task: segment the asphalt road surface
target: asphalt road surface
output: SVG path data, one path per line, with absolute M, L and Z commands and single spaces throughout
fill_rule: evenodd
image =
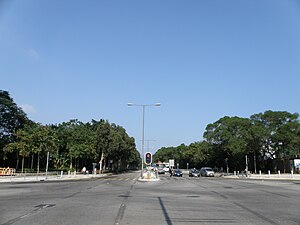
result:
M 0 225 L 42 225 L 116 225 L 121 224 L 142 225 L 222 224 L 300 224 L 300 181 L 262 181 L 218 178 L 195 178 L 185 177 L 179 178 L 162 175 L 160 181 L 152 182 L 141 182 L 137 180 L 140 173 L 136 172 L 89 180 L 57 182 L 15 183 L 0 183 Z

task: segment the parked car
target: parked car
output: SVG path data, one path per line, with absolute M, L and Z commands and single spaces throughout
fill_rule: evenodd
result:
M 200 177 L 200 173 L 199 170 L 198 170 L 194 168 L 195 169 L 190 169 L 189 172 L 189 177 Z
M 200 176 L 210 177 L 214 177 L 214 172 L 211 167 L 202 167 L 200 170 Z
M 182 171 L 178 169 L 175 169 L 173 173 L 173 176 L 182 177 L 183 175 Z

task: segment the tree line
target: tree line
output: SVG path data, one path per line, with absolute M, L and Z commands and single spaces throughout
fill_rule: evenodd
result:
M 265 171 L 269 170 L 273 172 L 279 170 L 286 172 L 290 170 L 289 160 L 300 157 L 300 130 L 299 115 L 296 113 L 291 113 L 284 111 L 272 111 L 270 110 L 263 113 L 254 114 L 250 118 L 232 117 L 226 116 L 213 123 L 208 124 L 203 135 L 203 141 L 193 143 L 187 146 L 183 144 L 176 147 L 165 147 L 158 150 L 153 157 L 155 161 L 167 161 L 174 158 L 181 168 L 194 167 L 210 166 L 217 169 L 233 171 L 244 171 L 246 164 L 246 154 L 248 167 L 253 172 L 260 170 Z
M 76 119 L 58 124 L 43 125 L 30 120 L 24 112 L 13 100 L 7 91 L 0 90 L 0 167 L 10 167 L 25 171 L 36 171 L 45 170 L 47 152 L 50 153 L 49 167 L 56 170 L 79 170 L 83 167 L 92 168 L 92 163 L 97 163 L 99 169 L 103 170 L 106 168 L 117 171 L 120 170 L 139 168 L 140 162 L 140 155 L 136 148 L 135 142 L 134 138 L 129 136 L 124 128 L 120 126 L 102 119 L 98 121 L 94 120 L 84 123 Z
M 140 155 L 136 148 L 134 138 L 128 136 L 124 128 L 115 124 L 102 119 L 98 121 L 94 120 L 84 123 L 76 119 L 58 124 L 43 125 L 30 120 L 21 108 L 16 105 L 7 91 L 0 90 L 0 167 L 11 167 L 22 170 L 38 171 L 45 168 L 47 151 L 50 153 L 50 167 L 59 170 L 78 170 L 84 166 L 91 168 L 92 163 L 99 163 L 98 167 L 119 170 L 140 167 Z M 182 144 L 176 147 L 163 147 L 156 152 L 153 157 L 153 162 L 173 160 L 179 164 L 180 168 L 209 166 L 220 169 L 234 171 L 240 171 L 245 169 L 246 154 L 250 171 L 256 172 L 260 170 L 265 171 L 269 170 L 274 171 L 280 170 L 284 172 L 289 171 L 289 159 L 300 158 L 300 125 L 298 113 L 291 113 L 284 111 L 268 111 L 263 113 L 253 114 L 250 118 L 232 117 L 226 116 L 207 126 L 203 135 L 203 140 L 186 145 Z

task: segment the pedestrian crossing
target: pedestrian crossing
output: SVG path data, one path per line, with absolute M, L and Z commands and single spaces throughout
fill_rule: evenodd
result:
M 109 181 L 135 181 L 139 179 L 137 178 L 123 177 L 103 177 L 105 178 L 101 178 L 101 179 Z
M 161 176 L 160 178 L 159 176 L 159 181 L 172 181 L 189 180 L 197 180 L 202 178 L 188 177 L 173 177 L 165 176 Z M 102 180 L 111 181 L 136 181 L 140 178 L 135 177 L 137 178 L 127 177 L 105 177 L 101 179 L 104 179 Z
M 184 176 L 186 177 L 160 177 L 160 180 L 176 180 L 174 181 L 179 180 L 198 180 L 202 178 L 192 177 Z

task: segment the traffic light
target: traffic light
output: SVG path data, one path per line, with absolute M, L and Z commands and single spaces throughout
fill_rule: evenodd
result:
M 145 155 L 145 163 L 147 164 L 151 164 L 152 162 L 152 154 L 149 152 L 148 151 Z

